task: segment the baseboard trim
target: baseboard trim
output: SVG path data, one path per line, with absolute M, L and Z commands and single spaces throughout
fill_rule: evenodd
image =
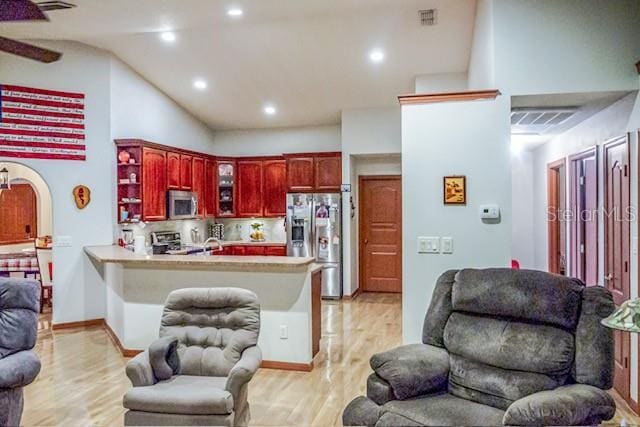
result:
M 358 288 L 350 295 L 343 295 L 343 299 L 346 300 L 354 300 L 360 293 L 360 288 Z
M 313 361 L 306 363 L 285 362 L 277 361 L 263 360 L 261 364 L 261 368 L 283 370 L 308 372 L 312 371 L 313 367 Z
M 96 319 L 92 319 L 88 320 L 71 322 L 59 323 L 52 324 L 51 327 L 52 330 L 59 330 L 77 328 L 85 328 L 101 326 L 106 324 L 104 318 L 100 318 Z
M 143 352 L 143 350 L 128 349 L 124 347 L 118 337 L 108 324 L 104 321 L 104 328 L 108 336 L 124 357 L 133 357 L 138 354 Z

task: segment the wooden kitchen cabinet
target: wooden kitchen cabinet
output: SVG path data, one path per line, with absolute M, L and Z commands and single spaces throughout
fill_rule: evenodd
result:
M 203 202 L 204 208 L 204 217 L 216 217 L 216 201 L 217 182 L 216 161 L 213 159 L 206 159 L 204 169 L 205 167 L 204 176 L 205 181 L 204 184 L 204 198 Z
M 289 192 L 339 192 L 342 179 L 341 173 L 342 169 L 341 153 L 337 152 L 330 152 L 326 153 L 310 153 L 286 155 L 287 163 L 287 187 Z
M 173 152 L 167 152 L 167 185 L 168 189 L 180 190 L 180 154 Z
M 314 190 L 314 156 L 301 156 L 299 157 L 287 157 L 286 162 L 287 185 L 289 192 L 310 192 Z
M 238 217 L 263 217 L 263 168 L 262 161 L 258 160 L 238 160 L 237 165 L 238 183 L 236 208 Z
M 218 217 L 232 217 L 236 215 L 236 162 L 231 160 L 220 160 L 216 162 L 216 190 L 215 195 L 217 214 Z
M 166 220 L 166 215 L 167 168 L 167 153 L 162 150 L 152 148 L 144 147 L 142 159 L 142 219 L 147 221 Z
M 287 169 L 285 160 L 265 160 L 263 163 L 263 217 L 281 217 L 286 215 Z
M 192 180 L 191 191 L 195 192 L 198 196 L 197 213 L 197 217 L 203 217 L 205 213 L 205 163 L 203 158 L 199 157 L 193 157 L 192 162 Z
M 287 252 L 286 246 L 266 246 L 264 255 L 271 256 L 286 256 Z
M 332 153 L 326 155 L 322 154 L 318 154 L 315 159 L 315 166 L 314 164 L 315 176 L 314 182 L 315 191 L 320 192 L 339 192 L 342 181 L 342 163 L 340 154 Z
M 180 189 L 185 190 L 192 190 L 192 156 L 188 155 L 180 154 Z

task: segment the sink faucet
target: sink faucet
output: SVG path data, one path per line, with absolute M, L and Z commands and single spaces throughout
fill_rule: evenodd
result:
M 216 238 L 212 237 L 206 239 L 204 243 L 203 242 L 202 251 L 203 253 L 206 252 L 207 245 L 211 242 L 215 242 L 218 246 L 218 250 L 221 251 L 223 250 L 223 246 L 220 240 Z

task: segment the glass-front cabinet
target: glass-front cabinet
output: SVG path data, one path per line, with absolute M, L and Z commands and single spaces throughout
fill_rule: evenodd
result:
M 229 161 L 219 161 L 217 168 L 218 177 L 217 181 L 218 185 L 217 198 L 217 202 L 218 216 L 224 217 L 235 216 L 235 190 L 236 168 L 235 162 Z

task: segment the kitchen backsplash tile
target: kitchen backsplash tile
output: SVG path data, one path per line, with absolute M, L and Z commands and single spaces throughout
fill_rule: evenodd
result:
M 225 240 L 240 240 L 249 241 L 251 232 L 251 223 L 258 222 L 263 224 L 263 233 L 267 242 L 280 243 L 286 242 L 286 232 L 284 224 L 284 218 L 264 218 L 242 219 L 218 219 L 216 222 L 224 224 L 225 228 Z
M 208 236 L 209 230 L 209 225 L 214 223 L 213 219 L 196 219 L 192 220 L 176 220 L 170 221 L 148 222 L 141 224 L 123 224 L 118 226 L 118 235 L 123 229 L 132 230 L 134 236 L 140 235 L 144 235 L 148 246 L 151 244 L 151 240 L 150 233 L 156 231 L 177 231 L 181 233 L 181 239 L 183 244 L 200 243 L 198 242 L 192 242 L 191 235 L 191 229 L 196 228 L 199 230 L 200 242 L 204 241 Z

